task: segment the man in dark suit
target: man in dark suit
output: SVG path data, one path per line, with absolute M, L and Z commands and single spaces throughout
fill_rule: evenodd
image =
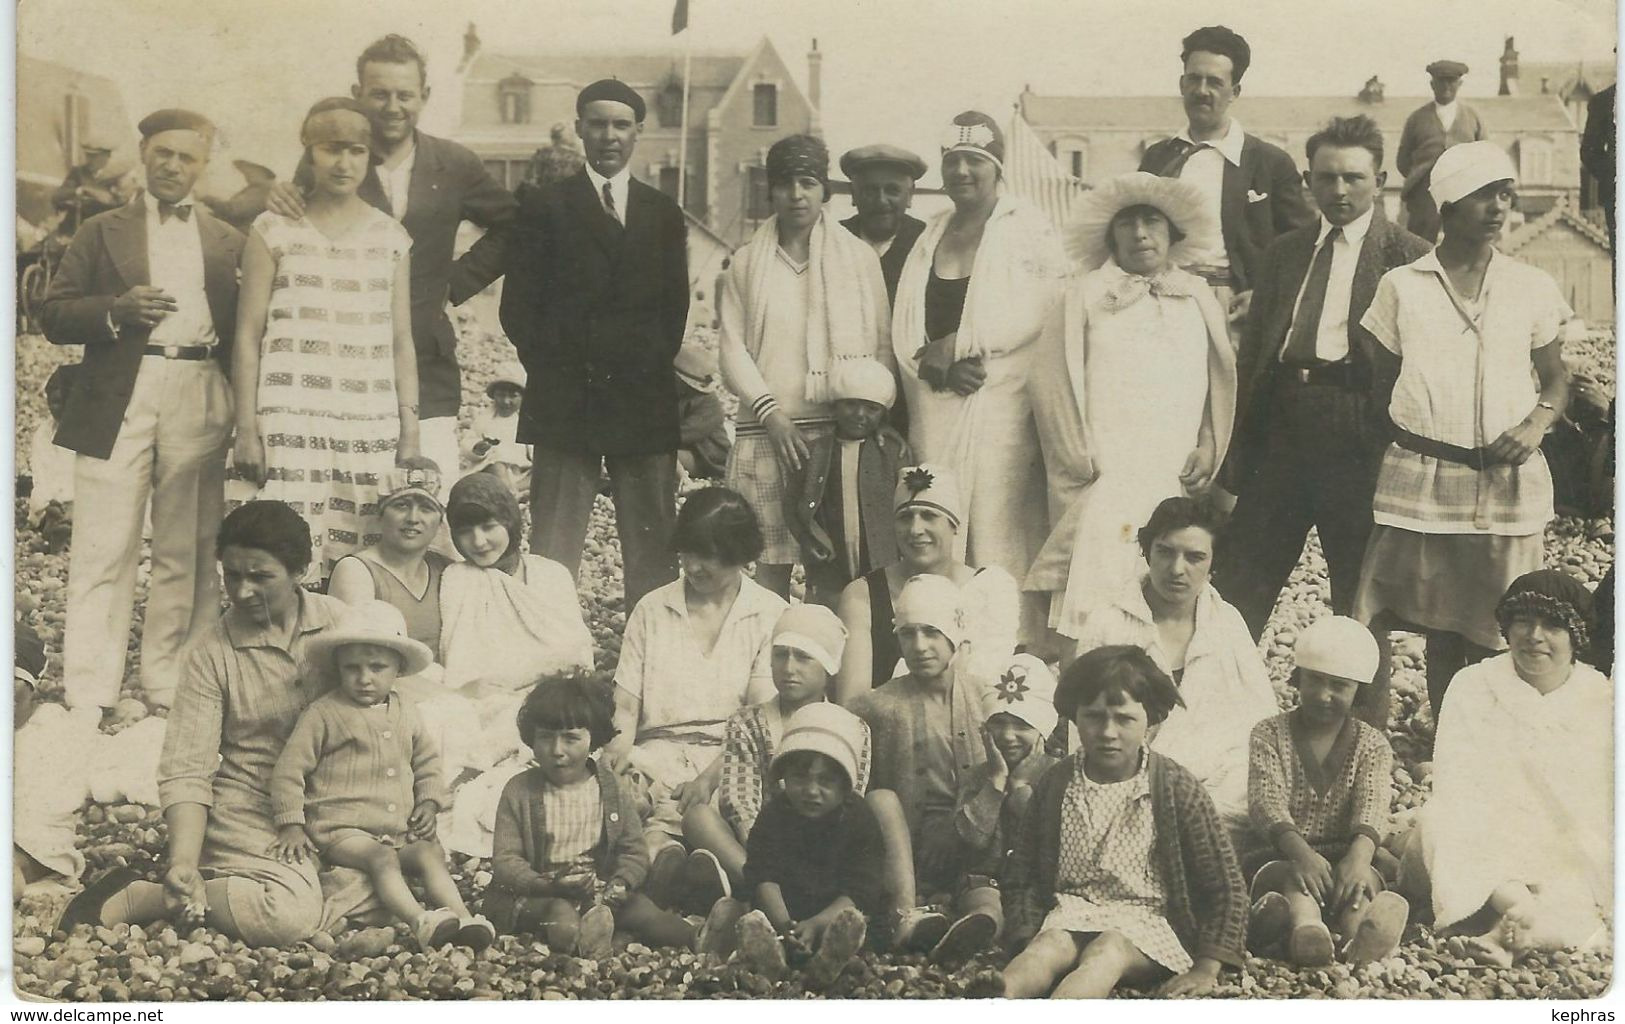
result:
M 1229 113 L 1230 104 L 1241 92 L 1241 81 L 1250 64 L 1250 47 L 1242 36 L 1221 25 L 1197 29 L 1182 41 L 1183 74 L 1178 82 L 1189 124 L 1185 131 L 1148 149 L 1139 167 L 1142 171 L 1187 180 L 1202 190 L 1220 221 L 1224 248 L 1203 265 L 1186 268 L 1206 278 L 1237 324 L 1246 312 L 1252 286 L 1263 270 L 1262 254 L 1277 235 L 1313 223 L 1293 159 L 1279 148 L 1247 133 Z
M 1308 140 L 1306 181 L 1321 212 L 1318 224 L 1282 235 L 1265 252 L 1238 358 L 1239 412 L 1231 459 L 1238 501 L 1215 566 L 1221 590 L 1258 637 L 1301 554 L 1311 524 L 1317 529 L 1329 571 L 1333 611 L 1350 614 L 1369 532 L 1378 470 L 1389 436 L 1387 408 L 1399 362 L 1359 324 L 1385 272 L 1419 259 L 1431 246 L 1375 213 L 1374 204 L 1384 183 L 1382 134 L 1372 119 L 1361 116 L 1335 119 Z M 1385 659 L 1377 684 L 1364 698 L 1366 719 L 1381 728 L 1386 719 L 1387 675 Z
M 117 702 L 123 680 L 143 526 L 150 499 L 153 525 L 151 579 L 142 633 L 141 682 L 149 704 L 169 706 L 179 677 L 181 648 L 218 616 L 220 601 L 214 565 L 216 536 L 223 517 L 225 452 L 232 425 L 231 396 L 225 374 L 235 325 L 242 235 L 192 201 L 192 187 L 207 165 L 215 128 L 200 114 L 174 109 L 152 113 L 139 126 L 148 191 L 141 199 L 89 219 L 73 238 L 45 299 L 40 316 L 47 339 L 57 345 L 84 345 L 83 361 L 54 442 L 75 452 L 75 510 L 69 566 L 64 669 L 67 704 L 90 715 Z
M 584 145 L 588 165 L 568 179 L 522 192 L 519 215 L 506 237 L 507 267 L 500 319 L 531 381 L 520 412 L 517 441 L 535 445 L 531 495 L 531 549 L 577 571 L 602 468 L 607 467 L 622 548 L 627 612 L 646 593 L 677 577 L 669 541 L 675 515 L 676 453 L 679 443 L 677 384 L 673 368 L 687 324 L 689 293 L 684 216 L 674 200 L 631 177 L 629 164 L 645 119 L 645 100 L 624 83 L 606 78 L 578 94 L 576 130 Z
M 374 124 L 374 163 L 356 194 L 399 220 L 412 239 L 410 285 L 413 335 L 418 365 L 420 449 L 442 468 L 442 501 L 459 472 L 457 417 L 462 397 L 455 331 L 444 309 L 448 300 L 458 306 L 502 275 L 501 247 L 476 246 L 454 262 L 453 255 L 457 232 L 465 220 L 491 231 L 509 224 L 517 207 L 516 198 L 492 178 L 478 157 L 460 144 L 417 131 L 417 121 L 430 95 L 424 57 L 410 40 L 392 33 L 371 44 L 357 59 L 357 82 L 351 89 L 356 100 L 371 113 Z M 293 186 L 274 185 L 268 206 L 276 212 L 291 216 L 303 215 L 303 187 L 309 184 L 308 168 L 302 162 Z
M 1604 212 L 1609 233 L 1611 264 L 1614 260 L 1616 170 L 1615 85 L 1610 85 L 1593 96 L 1588 104 L 1586 121 L 1580 144 L 1580 157 L 1582 166 L 1595 181 L 1597 202 Z

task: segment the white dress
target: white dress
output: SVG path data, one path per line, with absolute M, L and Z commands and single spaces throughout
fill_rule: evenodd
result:
M 1145 567 L 1135 535 L 1161 500 L 1186 493 L 1178 477 L 1198 439 L 1209 394 L 1208 331 L 1197 302 L 1190 295 L 1141 294 L 1123 307 L 1114 309 L 1109 285 L 1107 299 L 1089 311 L 1087 356 L 1084 379 L 1087 395 L 1087 424 L 1098 478 L 1081 493 L 1072 564 L 1064 596 L 1052 603 L 1050 625 L 1061 633 L 1076 638 L 1087 612 L 1117 596 Z M 1127 279 L 1128 275 L 1110 262 L 1095 273 Z

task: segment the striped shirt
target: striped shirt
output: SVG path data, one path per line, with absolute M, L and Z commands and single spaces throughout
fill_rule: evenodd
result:
M 776 695 L 769 700 L 747 706 L 731 716 L 726 723 L 718 798 L 722 815 L 742 841 L 748 837 L 763 806 L 772 759 L 777 754 L 785 720 Z M 869 730 L 865 723 L 854 785 L 855 792 L 864 793 L 867 788 L 872 756 Z
M 320 847 L 337 829 L 360 829 L 384 838 L 402 835 L 415 805 L 432 799 L 443 809 L 448 806 L 438 745 L 414 708 L 393 691 L 383 705 L 361 708 L 340 693 L 331 692 L 313 701 L 301 716 L 277 760 L 270 780 L 274 825 L 304 824 Z
M 1471 449 L 1489 445 L 1533 411 L 1538 400 L 1531 353 L 1559 339 L 1562 325 L 1574 315 L 1551 277 L 1543 271 L 1494 251 L 1487 267 L 1479 299 L 1470 301 L 1457 294 L 1433 251 L 1385 274 L 1360 324 L 1402 361 L 1388 411 L 1395 425 L 1420 436 Z M 1374 505 L 1374 522 L 1415 532 L 1442 534 L 1479 533 L 1513 536 L 1538 535 L 1553 516 L 1553 483 L 1544 458 L 1538 451 L 1521 465 L 1498 465 L 1482 470 L 1416 453 L 1391 443 L 1383 458 Z
M 550 866 L 573 865 L 597 846 L 603 833 L 603 808 L 599 781 L 595 773 L 590 773 L 578 783 L 560 787 L 544 781 L 540 789 L 547 859 Z
M 298 610 L 288 638 L 256 625 L 233 607 L 187 649 L 173 709 L 168 716 L 158 775 L 160 802 L 164 809 L 183 802 L 213 806 L 217 795 L 231 788 L 267 800 L 273 767 L 302 710 L 320 694 L 315 681 L 303 681 L 300 670 L 310 639 L 332 626 L 347 606 L 331 597 L 300 592 Z
M 1273 851 L 1281 834 L 1296 830 L 1316 852 L 1340 851 L 1358 835 L 1367 835 L 1378 845 L 1388 821 L 1392 797 L 1393 753 L 1381 732 L 1351 716 L 1335 739 L 1324 764 L 1315 763 L 1296 711 L 1283 713 L 1258 723 L 1250 737 L 1249 808 L 1252 822 Z

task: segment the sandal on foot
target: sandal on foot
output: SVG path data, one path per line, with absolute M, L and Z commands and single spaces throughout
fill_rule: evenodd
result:
M 608 958 L 612 954 L 615 923 L 613 911 L 606 905 L 600 904 L 592 907 L 581 916 L 576 939 L 576 955 L 581 958 L 596 961 Z
M 484 917 L 478 914 L 460 918 L 458 930 L 452 940 L 455 945 L 468 948 L 478 952 L 484 950 L 494 943 L 496 936 L 494 926 Z
M 414 934 L 421 951 L 448 946 L 458 934 L 460 926 L 459 915 L 448 909 L 426 910 L 419 916 L 414 926 Z
M 56 930 L 71 934 L 76 926 L 81 924 L 98 927 L 103 925 L 102 913 L 106 903 L 114 896 L 124 891 L 132 883 L 143 880 L 143 876 L 126 866 L 109 871 L 87 887 L 68 903 L 57 923 Z
M 957 968 L 991 945 L 998 931 L 998 924 L 989 914 L 978 912 L 963 916 L 954 922 L 930 951 L 929 958 L 932 964 L 946 968 Z
M 1250 907 L 1247 937 L 1247 947 L 1256 954 L 1275 946 L 1285 937 L 1290 921 L 1290 906 L 1285 896 L 1278 892 L 1267 892 L 1258 898 Z
M 824 990 L 830 986 L 862 946 L 866 935 L 866 922 L 860 911 L 853 907 L 847 907 L 838 913 L 825 928 L 818 949 L 804 972 L 804 989 L 816 992 Z
M 724 896 L 713 904 L 704 922 L 696 932 L 693 945 L 694 951 L 700 954 L 712 954 L 724 960 L 735 948 L 737 941 L 737 926 L 740 919 L 748 912 L 748 906 L 743 901 Z
M 898 919 L 894 928 L 891 946 L 893 951 L 901 953 L 930 951 L 944 938 L 952 925 L 946 916 L 929 907 L 922 907 L 903 912 Z
M 1329 928 L 1319 921 L 1300 925 L 1293 929 L 1288 940 L 1288 959 L 1297 966 L 1322 966 L 1332 963 L 1334 958 L 1334 947 Z
M 1345 961 L 1352 965 L 1374 962 L 1390 956 L 1397 948 L 1409 916 L 1409 903 L 1396 893 L 1385 891 L 1374 897 L 1352 938 L 1348 942 L 1344 951 Z
M 783 946 L 774 928 L 764 913 L 759 910 L 753 910 L 740 918 L 736 927 L 738 952 L 736 957 L 750 969 L 772 980 L 781 977 L 787 968 Z

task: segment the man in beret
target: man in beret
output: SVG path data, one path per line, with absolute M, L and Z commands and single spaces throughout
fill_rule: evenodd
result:
M 192 188 L 208 164 L 215 128 L 202 114 L 172 109 L 152 113 L 139 124 L 147 193 L 140 200 L 89 219 L 74 237 L 45 298 L 40 316 L 47 339 L 57 345 L 84 345 L 84 357 L 54 442 L 76 453 L 74 488 L 76 500 L 69 564 L 64 668 L 67 705 L 90 714 L 117 703 L 123 678 L 144 520 L 151 502 L 151 578 L 142 633 L 141 676 L 146 699 L 156 707 L 170 704 L 180 672 L 179 655 L 186 643 L 218 617 L 220 604 L 214 564 L 216 536 L 223 516 L 225 451 L 230 437 L 232 401 L 225 373 L 235 326 L 242 235 L 193 201 Z
M 1405 177 L 1402 192 L 1404 207 L 1404 227 L 1430 243 L 1437 241 L 1441 226 L 1440 215 L 1429 188 L 1431 168 L 1447 148 L 1461 143 L 1487 139 L 1487 130 L 1482 118 L 1475 109 L 1457 99 L 1462 77 L 1469 71 L 1467 65 L 1453 60 L 1437 60 L 1426 66 L 1435 101 L 1423 105 L 1411 113 L 1405 122 L 1396 156 L 1396 167 Z
M 421 453 L 446 469 L 442 477 L 442 501 L 459 474 L 457 419 L 462 393 L 456 334 L 445 309 L 447 302 L 458 306 L 501 276 L 501 248 L 475 247 L 454 261 L 455 236 L 464 220 L 491 231 L 510 223 L 518 204 L 512 194 L 492 178 L 479 157 L 459 143 L 422 133 L 416 126 L 430 95 L 424 56 L 410 40 L 391 33 L 369 45 L 358 58 L 353 96 L 370 114 L 374 122 L 373 165 L 357 193 L 371 205 L 397 218 L 411 238 L 411 315 L 419 385 L 419 424 Z M 273 185 L 268 208 L 286 216 L 303 216 L 303 195 L 310 182 L 308 166 L 303 160 L 292 185 Z
M 841 222 L 842 226 L 869 243 L 880 258 L 889 300 L 894 302 L 899 279 L 908 255 L 925 226 L 924 222 L 907 215 L 916 181 L 927 172 L 924 160 L 910 151 L 888 144 L 876 144 L 850 150 L 840 158 L 840 168 L 850 182 L 856 215 Z
M 673 199 L 631 176 L 631 160 L 647 113 L 644 98 L 620 81 L 604 78 L 578 93 L 576 130 L 585 150 L 586 166 L 566 179 L 521 191 L 519 215 L 502 240 L 507 265 L 500 320 L 531 381 L 520 410 L 517 441 L 534 446 L 531 500 L 531 549 L 577 572 L 601 473 L 607 467 L 622 550 L 627 613 L 645 593 L 677 578 L 669 540 L 675 516 L 679 430 L 677 379 L 672 368 L 686 329 L 689 295 L 684 215 Z

